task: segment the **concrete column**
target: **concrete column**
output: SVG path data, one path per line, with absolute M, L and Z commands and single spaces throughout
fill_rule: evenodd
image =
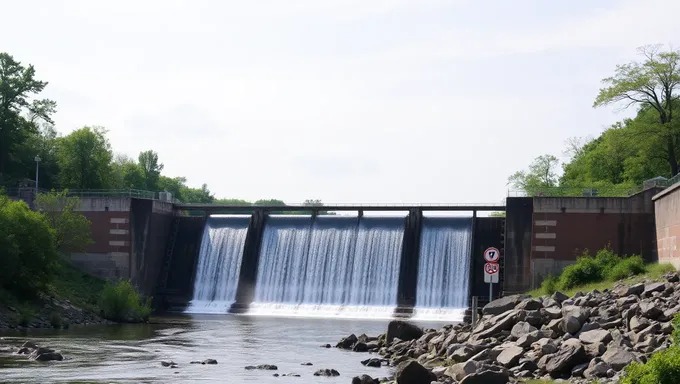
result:
M 415 305 L 417 286 L 420 242 L 422 227 L 422 220 L 423 214 L 421 208 L 411 208 L 405 220 L 404 236 L 403 237 L 398 290 L 398 313 L 410 313 Z
M 244 247 L 237 289 L 235 302 L 231 307 L 230 311 L 237 313 L 245 312 L 254 299 L 261 244 L 267 215 L 263 209 L 257 209 L 253 211 L 249 224 Z

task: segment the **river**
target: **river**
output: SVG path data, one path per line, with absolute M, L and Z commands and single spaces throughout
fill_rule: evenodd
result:
M 296 382 L 305 383 L 349 383 L 352 377 L 363 374 L 379 377 L 390 376 L 391 368 L 372 368 L 361 365 L 360 361 L 376 355 L 320 347 L 327 343 L 334 345 L 339 339 L 352 333 L 374 336 L 385 332 L 389 320 L 357 320 L 261 317 L 238 315 L 196 315 L 153 319 L 152 324 L 94 326 L 74 327 L 68 330 L 32 330 L 23 334 L 7 332 L 1 334 L 4 343 L 18 344 L 29 339 L 39 345 L 59 350 L 64 355 L 65 361 L 44 363 L 15 358 L 0 359 L 0 381 L 26 383 L 58 383 L 85 382 L 108 383 L 202 383 L 208 382 L 245 383 L 251 382 L 266 383 Z M 312 376 L 315 371 L 324 368 L 336 369 L 341 375 L 333 378 Z M 245 370 L 246 365 L 273 364 L 278 366 L 278 371 Z M 190 361 L 217 359 L 218 365 L 190 364 Z M 179 368 L 162 367 L 161 361 L 175 361 Z M 295 373 L 302 377 L 273 377 L 274 372 L 280 374 Z M 439 327 L 441 323 L 419 325 Z M 310 361 L 312 366 L 300 365 Z

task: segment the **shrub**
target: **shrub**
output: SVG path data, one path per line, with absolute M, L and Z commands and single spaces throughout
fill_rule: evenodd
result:
M 559 278 L 559 288 L 564 290 L 594 282 L 600 281 L 602 278 L 602 266 L 591 256 L 587 255 L 578 258 L 576 263 L 568 266 L 565 268 Z
M 20 296 L 30 296 L 46 289 L 47 285 L 51 281 L 58 266 L 59 257 L 55 245 L 55 233 L 43 215 L 33 211 L 22 201 L 11 201 L 6 197 L 0 196 L 0 249 L 2 253 L 2 268 L 0 268 L 0 285 Z
M 559 281 L 557 277 L 551 274 L 549 274 L 543 281 L 541 285 L 541 290 L 543 294 L 547 295 L 551 295 L 557 291 L 558 289 L 558 285 Z
M 53 328 L 57 328 L 58 329 L 62 328 L 62 319 L 59 313 L 53 312 L 50 316 L 50 323 Z
M 610 271 L 620 263 L 622 259 L 617 255 L 613 252 L 609 246 L 605 247 L 605 248 L 598 251 L 595 257 L 595 263 L 599 266 L 600 270 L 601 278 L 605 278 L 610 272 Z
M 626 368 L 627 375 L 622 380 L 622 384 L 675 384 L 680 383 L 680 347 L 676 346 L 672 346 L 666 350 L 656 353 L 650 358 L 646 364 L 633 363 Z
M 619 280 L 644 273 L 646 272 L 646 267 L 644 262 L 641 256 L 636 255 L 623 259 L 612 268 L 607 271 L 606 277 L 608 280 L 613 281 Z
M 123 280 L 115 284 L 107 284 L 102 293 L 99 305 L 105 318 L 116 321 L 136 321 L 147 320 L 151 312 L 151 297 L 143 302 L 140 296 L 129 281 Z
M 680 346 L 680 314 L 676 314 L 673 319 L 672 322 L 673 328 L 672 339 L 673 343 L 677 346 Z

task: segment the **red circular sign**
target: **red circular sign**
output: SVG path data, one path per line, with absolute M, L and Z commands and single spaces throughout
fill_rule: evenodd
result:
M 498 262 L 500 257 L 500 253 L 498 249 L 494 247 L 488 247 L 484 252 L 484 260 L 490 263 L 496 263 Z
M 484 267 L 485 272 L 488 274 L 495 274 L 499 272 L 498 264 L 494 263 L 486 263 Z

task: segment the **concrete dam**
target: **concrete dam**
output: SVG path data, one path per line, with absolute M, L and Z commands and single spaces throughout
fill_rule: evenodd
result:
M 483 218 L 476 215 L 477 210 L 496 210 L 504 207 L 320 207 L 290 214 L 278 207 L 255 207 L 247 214 L 242 207 L 185 206 L 190 209 L 202 210 L 203 215 L 178 217 L 175 244 L 167 252 L 157 293 L 166 309 L 179 310 L 191 313 L 245 313 L 261 315 L 371 317 L 414 316 L 425 319 L 461 319 L 472 295 L 488 297 L 488 284 L 483 283 L 483 250 L 491 246 L 503 250 L 504 218 Z M 432 216 L 429 211 L 468 210 L 468 216 Z M 406 213 L 390 215 L 378 213 L 392 210 Z M 322 214 L 321 209 L 335 211 L 337 215 Z

